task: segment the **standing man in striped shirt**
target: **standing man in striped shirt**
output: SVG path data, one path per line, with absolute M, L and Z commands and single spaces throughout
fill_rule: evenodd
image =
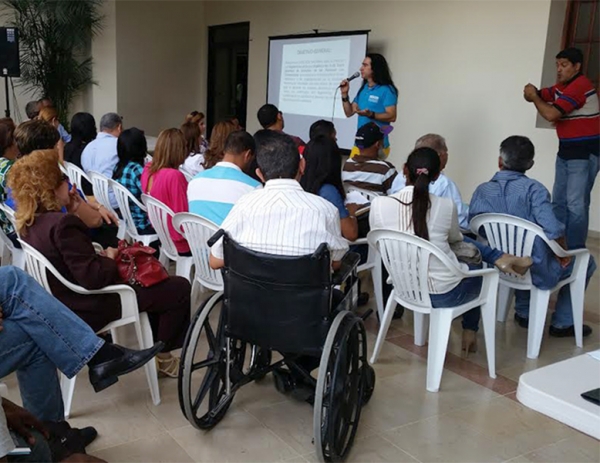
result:
M 389 162 L 379 159 L 379 152 L 384 139 L 384 135 L 375 123 L 371 122 L 364 125 L 358 129 L 355 140 L 355 144 L 361 153 L 347 160 L 343 168 L 342 179 L 344 183 L 359 188 L 376 192 L 380 194 L 388 194 L 397 175 L 395 167 Z
M 530 83 L 524 88 L 524 99 L 534 104 L 540 115 L 547 120 L 555 124 L 559 141 L 559 149 L 556 161 L 555 181 L 552 194 L 553 209 L 558 220 L 565 224 L 568 249 L 585 248 L 588 231 L 590 198 L 599 167 L 600 141 L 600 121 L 598 95 L 591 81 L 582 74 L 583 54 L 578 48 L 567 48 L 556 55 L 557 75 L 557 85 L 539 90 Z

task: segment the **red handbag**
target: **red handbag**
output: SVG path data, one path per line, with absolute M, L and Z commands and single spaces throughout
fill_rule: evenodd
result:
M 115 260 L 117 264 L 119 274 L 122 280 L 132 285 L 136 285 L 144 287 L 149 287 L 157 284 L 169 278 L 169 275 L 163 265 L 153 256 L 155 250 L 148 246 L 143 246 L 139 241 L 130 246 L 125 240 L 120 240 L 118 247 L 119 252 Z

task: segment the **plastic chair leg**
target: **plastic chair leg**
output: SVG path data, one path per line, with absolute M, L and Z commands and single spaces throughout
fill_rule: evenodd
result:
M 136 334 L 138 338 L 140 349 L 146 349 L 152 347 L 153 343 L 153 337 L 147 313 L 141 312 L 139 322 L 135 323 Z M 160 392 L 158 384 L 158 374 L 155 360 L 153 359 L 144 366 L 153 404 L 158 405 L 161 403 Z
M 378 255 L 371 272 L 377 309 L 380 321 L 383 320 L 384 310 L 383 290 L 382 285 L 382 264 L 381 259 Z
M 193 259 L 190 257 L 178 257 L 176 264 L 176 275 L 186 278 L 187 280 L 191 282 L 191 276 L 193 263 Z
M 61 380 L 60 378 L 62 396 L 64 408 L 65 419 L 69 419 L 70 413 L 76 380 L 76 376 L 71 379 L 67 378 L 64 374 L 61 373 Z
M 430 318 L 429 341 L 427 367 L 427 384 L 426 389 L 431 392 L 438 392 L 440 385 L 450 332 L 453 312 L 447 309 L 433 309 Z
M 539 356 L 548 306 L 549 299 L 551 291 L 547 290 L 543 290 L 533 287 L 531 291 L 529 317 L 528 339 L 527 346 L 527 357 L 531 359 L 535 359 Z
M 165 253 L 162 247 L 160 249 L 159 257 L 159 261 L 164 267 L 168 269 L 169 263 L 169 258 Z
M 481 316 L 484 334 L 489 376 L 492 378 L 496 378 L 495 365 L 495 322 L 496 324 L 494 306 L 495 300 L 489 301 L 481 306 Z
M 121 240 L 125 239 L 127 234 L 126 231 L 126 224 L 124 219 L 120 219 L 122 220 L 119 220 L 118 230 L 117 237 L 120 241 Z
M 13 249 L 12 254 L 12 264 L 20 269 L 25 271 L 26 269 L 26 260 L 24 251 L 20 249 Z
M 584 304 L 585 282 L 585 274 L 568 285 L 571 296 L 571 300 L 576 344 L 577 347 L 583 347 L 583 318 Z
M 380 323 L 380 327 L 375 346 L 371 359 L 370 363 L 372 364 L 376 363 L 384 342 L 388 330 L 392 320 L 395 309 L 397 304 L 394 298 L 394 294 L 393 290 L 388 299 L 384 313 L 383 319 Z
M 505 322 L 507 318 L 509 307 L 514 297 L 514 289 L 502 284 L 499 284 L 498 289 L 497 308 L 498 306 L 497 315 L 497 320 L 501 322 Z
M 427 343 L 428 337 L 429 323 L 429 319 L 428 314 L 418 312 L 414 312 L 414 344 L 418 346 L 423 346 Z
M 115 344 L 120 344 L 119 340 L 119 336 L 116 328 L 114 328 L 110 330 L 110 331 L 112 339 L 112 343 Z

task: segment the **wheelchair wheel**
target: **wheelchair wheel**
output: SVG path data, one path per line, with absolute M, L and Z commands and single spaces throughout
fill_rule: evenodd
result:
M 226 343 L 230 342 L 230 385 L 241 379 L 247 344 L 226 338 L 224 334 L 224 317 L 221 309 L 223 296 L 222 292 L 218 292 L 205 302 L 196 313 L 188 330 L 181 354 L 181 363 L 178 384 L 179 400 L 182 411 L 187 420 L 198 429 L 211 429 L 225 416 L 235 394 L 227 392 L 226 365 L 227 367 Z
M 352 446 L 357 430 L 365 394 L 367 355 L 366 333 L 361 319 L 347 311 L 338 313 L 331 326 L 323 350 L 315 394 L 314 415 L 314 438 L 317 456 L 320 461 L 341 461 L 346 457 Z

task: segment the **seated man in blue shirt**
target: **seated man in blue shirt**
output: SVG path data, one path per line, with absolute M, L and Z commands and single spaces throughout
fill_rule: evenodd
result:
M 426 134 L 418 139 L 414 148 L 428 147 L 436 150 L 440 158 L 441 166 L 441 171 L 438 179 L 430 184 L 429 192 L 436 196 L 449 198 L 456 204 L 460 228 L 464 230 L 469 230 L 468 212 L 468 206 L 464 204 L 459 190 L 456 184 L 448 177 L 443 172 L 448 161 L 448 151 L 445 139 L 441 136 L 437 134 Z M 398 175 L 394 181 L 391 188 L 391 194 L 396 193 L 406 186 L 406 180 L 404 175 Z
M 528 178 L 524 173 L 534 165 L 534 146 L 528 138 L 521 136 L 511 136 L 500 144 L 499 170 L 490 181 L 479 186 L 474 193 L 470 206 L 470 218 L 483 213 L 503 213 L 522 218 L 538 225 L 543 229 L 548 239 L 556 241 L 565 248 L 565 227 L 554 214 L 548 190 L 538 181 Z M 556 286 L 559 281 L 569 276 L 572 271 L 572 262 L 557 257 L 543 241 L 536 238 L 532 252 L 533 264 L 531 268 L 532 283 L 540 289 L 550 289 Z M 570 291 L 568 285 L 560 288 L 549 332 L 550 336 L 561 337 L 574 336 L 574 326 Z M 523 327 L 528 327 L 530 291 L 515 291 L 515 320 Z M 594 260 L 590 259 L 587 275 L 588 282 L 596 267 Z M 588 336 L 592 331 L 589 326 L 583 324 L 583 336 Z
M 115 113 L 108 113 L 103 115 L 100 121 L 100 131 L 94 140 L 87 144 L 82 153 L 81 158 L 81 163 L 83 168 L 86 173 L 97 172 L 111 179 L 118 161 L 117 144 L 118 138 L 123 129 L 122 121 L 122 117 Z M 117 211 L 119 207 L 113 192 L 110 188 L 109 193 L 110 206 Z
M 189 183 L 187 191 L 190 212 L 201 216 L 220 226 L 225 219 L 236 202 L 244 195 L 261 187 L 261 183 L 244 173 L 254 159 L 255 143 L 254 138 L 248 133 L 243 130 L 230 133 L 225 142 L 223 160 L 211 168 L 198 173 Z

